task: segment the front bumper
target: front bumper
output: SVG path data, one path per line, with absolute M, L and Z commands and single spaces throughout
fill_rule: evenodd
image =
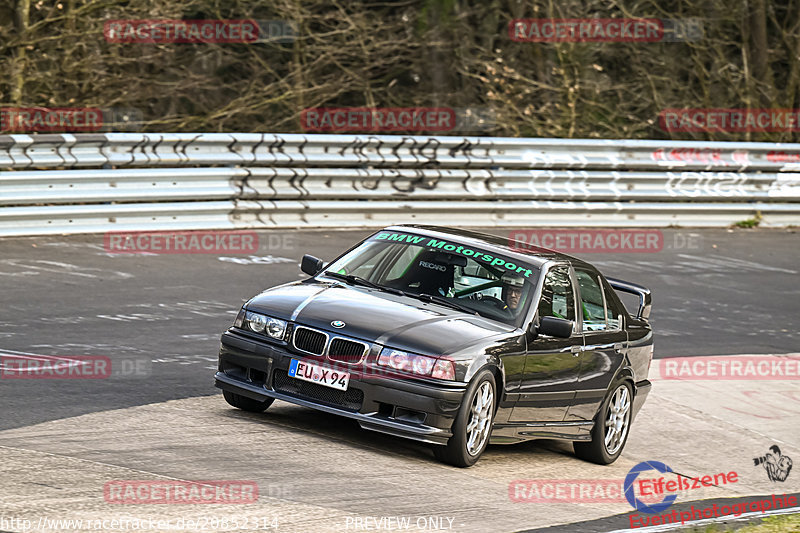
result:
M 445 444 L 452 435 L 451 427 L 466 390 L 466 384 L 456 383 L 445 385 L 429 383 L 419 379 L 378 376 L 366 377 L 359 375 L 360 365 L 345 368 L 351 375 L 347 391 L 341 391 L 288 377 L 288 369 L 292 358 L 328 367 L 343 368 L 320 357 L 306 356 L 290 352 L 287 346 L 252 339 L 233 330 L 222 334 L 218 371 L 215 376 L 215 387 L 258 400 L 273 398 L 357 420 L 362 428 L 434 444 Z

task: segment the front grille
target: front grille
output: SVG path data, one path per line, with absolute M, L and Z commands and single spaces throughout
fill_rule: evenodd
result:
M 351 364 L 359 363 L 368 350 L 368 344 L 337 337 L 332 340 L 328 350 L 328 358 L 333 361 L 341 362 Z
M 276 369 L 273 373 L 273 389 L 282 393 L 336 407 L 355 412 L 359 411 L 363 402 L 363 390 L 350 388 L 346 391 L 342 391 L 297 379 L 291 378 L 285 370 Z
M 327 340 L 327 335 L 321 332 L 300 326 L 295 329 L 293 340 L 294 347 L 299 350 L 319 356 L 323 354 Z

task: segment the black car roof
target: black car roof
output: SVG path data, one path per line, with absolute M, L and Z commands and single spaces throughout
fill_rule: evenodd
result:
M 546 261 L 567 261 L 577 265 L 581 265 L 593 268 L 593 266 L 578 258 L 546 248 L 534 246 L 520 241 L 513 241 L 508 238 L 465 229 L 439 226 L 408 224 L 387 226 L 384 230 L 407 231 L 412 230 L 416 233 L 434 238 L 441 238 L 454 237 L 461 242 L 467 242 L 505 255 L 523 260 L 540 268 Z M 518 247 L 512 244 L 518 242 Z

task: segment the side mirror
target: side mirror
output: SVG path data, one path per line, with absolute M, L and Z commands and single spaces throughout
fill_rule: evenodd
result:
M 320 259 L 308 254 L 305 254 L 302 259 L 301 264 L 301 270 L 310 276 L 314 276 L 320 272 L 323 268 L 324 262 Z
M 573 321 L 561 318 L 548 316 L 541 318 L 539 327 L 536 329 L 537 333 L 559 338 L 567 338 L 571 337 L 573 329 Z

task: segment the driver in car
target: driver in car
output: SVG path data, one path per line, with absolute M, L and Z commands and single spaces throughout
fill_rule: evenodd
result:
M 504 309 L 508 310 L 516 315 L 518 313 L 522 299 L 524 280 L 520 277 L 509 274 L 505 274 L 501 280 L 503 284 L 502 291 L 502 298 L 506 305 Z

